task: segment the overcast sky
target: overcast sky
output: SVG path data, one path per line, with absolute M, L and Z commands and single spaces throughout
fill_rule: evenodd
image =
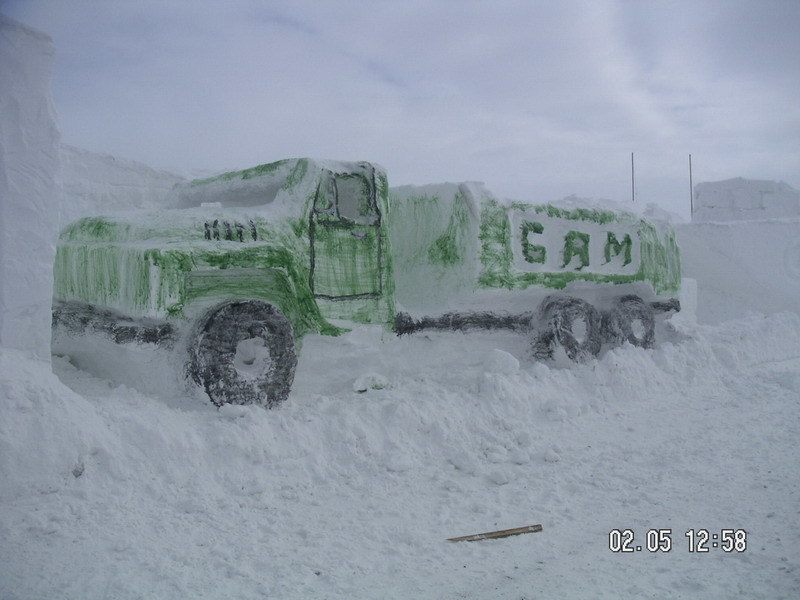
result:
M 695 183 L 737 177 L 782 180 L 800 189 L 800 0 L 697 0 L 685 1 L 607 0 L 357 0 L 0 0 L 0 11 L 52 36 L 56 49 L 53 90 L 64 143 L 138 160 L 168 170 L 244 168 L 283 158 L 302 156 L 376 162 L 387 168 L 391 185 L 448 181 L 483 181 L 497 196 L 535 202 L 552 201 L 570 195 L 631 200 L 631 152 L 635 155 L 636 202 L 655 202 L 686 217 L 689 204 L 688 156 L 691 152 Z

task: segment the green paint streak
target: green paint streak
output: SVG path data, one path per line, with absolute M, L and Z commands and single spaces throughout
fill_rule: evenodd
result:
M 219 181 L 224 181 L 245 180 L 260 177 L 274 175 L 279 168 L 291 162 L 292 158 L 279 161 L 260 165 L 243 170 L 227 172 L 213 177 L 193 180 L 189 183 L 190 187 L 199 186 Z M 294 168 L 297 169 L 300 165 L 298 160 L 298 165 Z
M 428 258 L 427 250 L 439 234 L 436 225 L 441 222 L 441 210 L 439 198 L 434 196 L 413 196 L 403 200 L 396 199 L 392 201 L 389 222 L 396 266 L 402 273 L 412 270 L 417 266 L 425 263 Z
M 538 214 L 543 214 L 553 218 L 580 221 L 589 221 L 601 224 L 606 224 L 620 221 L 620 213 L 616 213 L 608 210 L 583 208 L 567 209 L 554 206 L 550 204 L 534 205 L 518 202 L 512 202 L 509 209 L 524 212 L 530 212 L 531 210 Z
M 298 159 L 295 165 L 287 177 L 281 189 L 290 190 L 301 183 L 307 176 L 309 168 L 309 159 Z M 275 169 L 269 170 L 270 173 L 277 169 L 281 165 L 285 164 L 290 161 L 282 161 L 272 164 L 275 165 Z
M 190 303 L 204 298 L 237 299 L 255 299 L 267 301 L 279 308 L 293 325 L 294 333 L 297 338 L 311 332 L 317 332 L 327 335 L 339 335 L 343 330 L 326 322 L 320 313 L 308 286 L 298 285 L 293 279 L 294 274 L 289 269 L 277 267 L 273 268 L 258 267 L 260 268 L 232 268 L 220 270 L 195 271 L 186 275 L 186 301 Z
M 409 310 L 424 306 L 426 310 L 445 305 L 452 299 L 474 290 L 477 265 L 477 248 L 478 226 L 456 184 L 446 184 L 421 189 L 402 188 L 392 192 L 389 225 L 397 303 Z
M 452 266 L 458 264 L 461 260 L 456 243 L 455 236 L 455 231 L 444 234 L 436 239 L 432 245 L 428 248 L 428 257 L 430 262 L 444 266 Z
M 506 209 L 495 201 L 491 200 L 485 203 L 482 208 L 479 239 L 481 244 L 481 259 L 482 269 L 479 275 L 478 281 L 480 285 L 486 287 L 511 289 L 516 287 L 516 282 L 511 270 L 513 257 L 512 250 L 512 235 L 510 222 Z
M 54 270 L 54 293 L 56 298 L 81 301 L 122 310 L 131 306 L 136 307 L 137 314 L 144 316 L 157 316 L 166 306 L 180 301 L 180 286 L 161 279 L 159 267 L 155 264 L 157 251 L 144 251 L 140 248 L 107 244 L 88 245 L 80 244 L 60 245 L 57 249 Z
M 522 252 L 524 257 L 527 262 L 535 264 L 544 264 L 546 261 L 547 251 L 545 246 L 532 244 L 528 237 L 530 233 L 542 234 L 544 230 L 542 223 L 531 221 L 523 221 L 521 225 L 521 232 Z
M 680 289 L 681 273 L 680 256 L 674 230 L 668 230 L 662 240 L 654 226 L 641 220 L 639 234 L 641 245 L 641 259 L 642 263 L 638 275 L 643 279 L 651 282 L 657 294 L 675 294 Z
M 103 217 L 86 217 L 75 222 L 69 225 L 62 231 L 61 240 L 77 241 L 110 242 L 129 237 L 131 226 L 127 224 L 115 222 Z
M 516 276 L 514 283 L 514 287 L 520 289 L 524 289 L 534 285 L 559 290 L 564 288 L 570 283 L 577 281 L 591 281 L 597 283 L 609 283 L 618 284 L 631 283 L 642 280 L 636 275 L 595 274 L 583 273 L 576 271 L 570 272 L 523 273 Z
M 187 292 L 186 303 L 198 300 L 205 295 L 232 298 L 262 299 L 275 304 L 287 317 L 294 326 L 296 335 L 301 336 L 311 331 L 332 335 L 340 333 L 339 329 L 327 323 L 322 316 L 315 302 L 309 283 L 309 260 L 308 251 L 299 241 L 276 233 L 271 238 L 283 244 L 221 245 L 204 250 L 196 249 L 192 252 L 192 261 L 199 267 L 190 279 L 209 282 L 202 286 L 192 285 Z
M 469 213 L 462 195 L 458 193 L 454 197 L 453 207 L 446 230 L 440 236 L 435 239 L 428 249 L 428 258 L 430 263 L 447 267 L 452 267 L 462 264 L 465 260 L 465 247 L 469 241 L 464 238 L 469 234 Z
M 380 232 L 379 228 L 367 225 L 357 226 L 332 222 L 322 222 L 312 225 L 314 245 L 314 270 L 313 274 L 314 292 L 321 295 L 337 297 L 381 293 L 381 281 L 379 263 L 380 252 L 379 248 Z
M 313 331 L 334 335 L 339 333 L 339 329 L 328 324 L 321 316 L 308 284 L 308 270 L 301 255 L 289 249 L 262 244 L 245 245 L 232 242 L 210 242 L 206 245 L 170 249 L 150 248 L 134 245 L 111 245 L 61 244 L 57 250 L 55 272 L 55 297 L 116 308 L 132 316 L 181 317 L 186 308 L 205 298 L 223 300 L 235 298 L 264 300 L 275 304 L 292 323 L 298 336 Z
M 573 230 L 568 232 L 564 239 L 565 245 L 564 247 L 562 268 L 566 268 L 570 263 L 574 257 L 578 257 L 580 264 L 574 269 L 579 271 L 590 264 L 589 253 L 589 244 L 590 238 L 589 234 Z
M 391 213 L 388 179 L 386 173 L 380 169 L 375 169 L 375 195 L 377 204 L 382 216 L 380 235 L 380 241 L 382 249 L 382 262 L 381 283 L 383 294 L 374 313 L 374 318 L 385 324 L 388 328 L 392 327 L 396 310 L 396 290 L 393 241 L 390 235 L 390 223 Z
M 614 256 L 618 256 L 624 249 L 624 255 L 623 266 L 630 264 L 632 260 L 631 254 L 632 250 L 632 239 L 629 234 L 625 234 L 622 242 L 619 242 L 613 232 L 607 232 L 607 241 L 604 248 L 605 263 L 611 262 L 612 256 L 612 251 Z

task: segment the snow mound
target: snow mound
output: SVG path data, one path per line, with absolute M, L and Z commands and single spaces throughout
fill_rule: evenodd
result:
M 31 495 L 57 493 L 69 487 L 73 480 L 83 474 L 87 460 L 108 449 L 109 439 L 104 437 L 105 425 L 95 409 L 88 401 L 64 385 L 53 373 L 48 363 L 32 359 L 27 353 L 0 347 L 0 479 L 2 483 L 2 498 L 7 500 Z
M 586 364 L 566 369 L 529 359 L 526 340 L 509 333 L 444 333 L 396 338 L 363 326 L 339 338 L 308 336 L 298 370 L 298 384 L 286 404 L 270 412 L 253 406 L 217 409 L 207 404 L 175 404 L 88 376 L 60 358 L 53 365 L 71 392 L 41 365 L 14 351 L 3 351 L 0 387 L 8 401 L 0 404 L 0 537 L 0 595 L 14 597 L 85 597 L 390 598 L 525 598 L 533 590 L 545 597 L 631 597 L 648 593 L 671 599 L 702 587 L 704 597 L 790 597 L 800 590 L 800 578 L 789 568 L 799 537 L 793 526 L 797 503 L 800 372 L 800 315 L 754 316 L 714 327 L 681 323 L 669 341 L 650 351 L 625 344 Z M 747 552 L 699 563 L 685 547 L 684 531 L 699 528 L 746 528 L 750 539 Z M 674 548 L 668 557 L 643 553 L 623 557 L 608 550 L 608 534 L 614 528 L 633 528 L 642 542 L 649 528 L 671 528 Z M 474 544 L 447 544 L 445 538 L 542 522 L 542 533 Z M 353 377 L 380 372 L 390 384 L 376 394 L 354 392 Z

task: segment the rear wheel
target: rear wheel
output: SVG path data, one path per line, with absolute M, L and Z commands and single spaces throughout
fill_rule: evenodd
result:
M 599 352 L 602 344 L 601 333 L 601 319 L 597 310 L 590 303 L 578 298 L 566 296 L 548 298 L 540 305 L 538 334 L 534 342 L 533 351 L 536 358 L 551 358 L 559 346 L 571 360 L 580 361 L 596 356 Z
M 616 299 L 611 309 L 604 317 L 604 327 L 605 335 L 609 341 L 619 344 L 627 341 L 635 346 L 645 348 L 653 348 L 655 336 L 655 321 L 653 309 L 637 295 L 626 295 Z
M 188 368 L 191 378 L 203 388 L 215 405 L 232 404 L 259 404 L 270 408 L 287 399 L 293 381 L 297 360 L 291 324 L 279 310 L 266 302 L 251 300 L 230 302 L 215 308 L 203 321 L 189 348 L 190 360 Z

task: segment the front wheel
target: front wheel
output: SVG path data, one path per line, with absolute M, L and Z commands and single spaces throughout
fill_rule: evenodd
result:
M 539 322 L 538 333 L 534 341 L 533 351 L 536 358 L 551 358 L 559 346 L 571 360 L 580 361 L 596 356 L 599 352 L 602 344 L 601 333 L 601 318 L 597 310 L 589 303 L 579 298 L 568 296 L 556 296 L 545 299 L 539 309 Z
M 215 405 L 232 404 L 259 404 L 270 408 L 284 401 L 289 395 L 297 363 L 292 326 L 283 314 L 274 306 L 262 301 L 249 300 L 229 302 L 216 308 L 206 316 L 190 344 L 188 372 L 192 379 L 203 388 Z

